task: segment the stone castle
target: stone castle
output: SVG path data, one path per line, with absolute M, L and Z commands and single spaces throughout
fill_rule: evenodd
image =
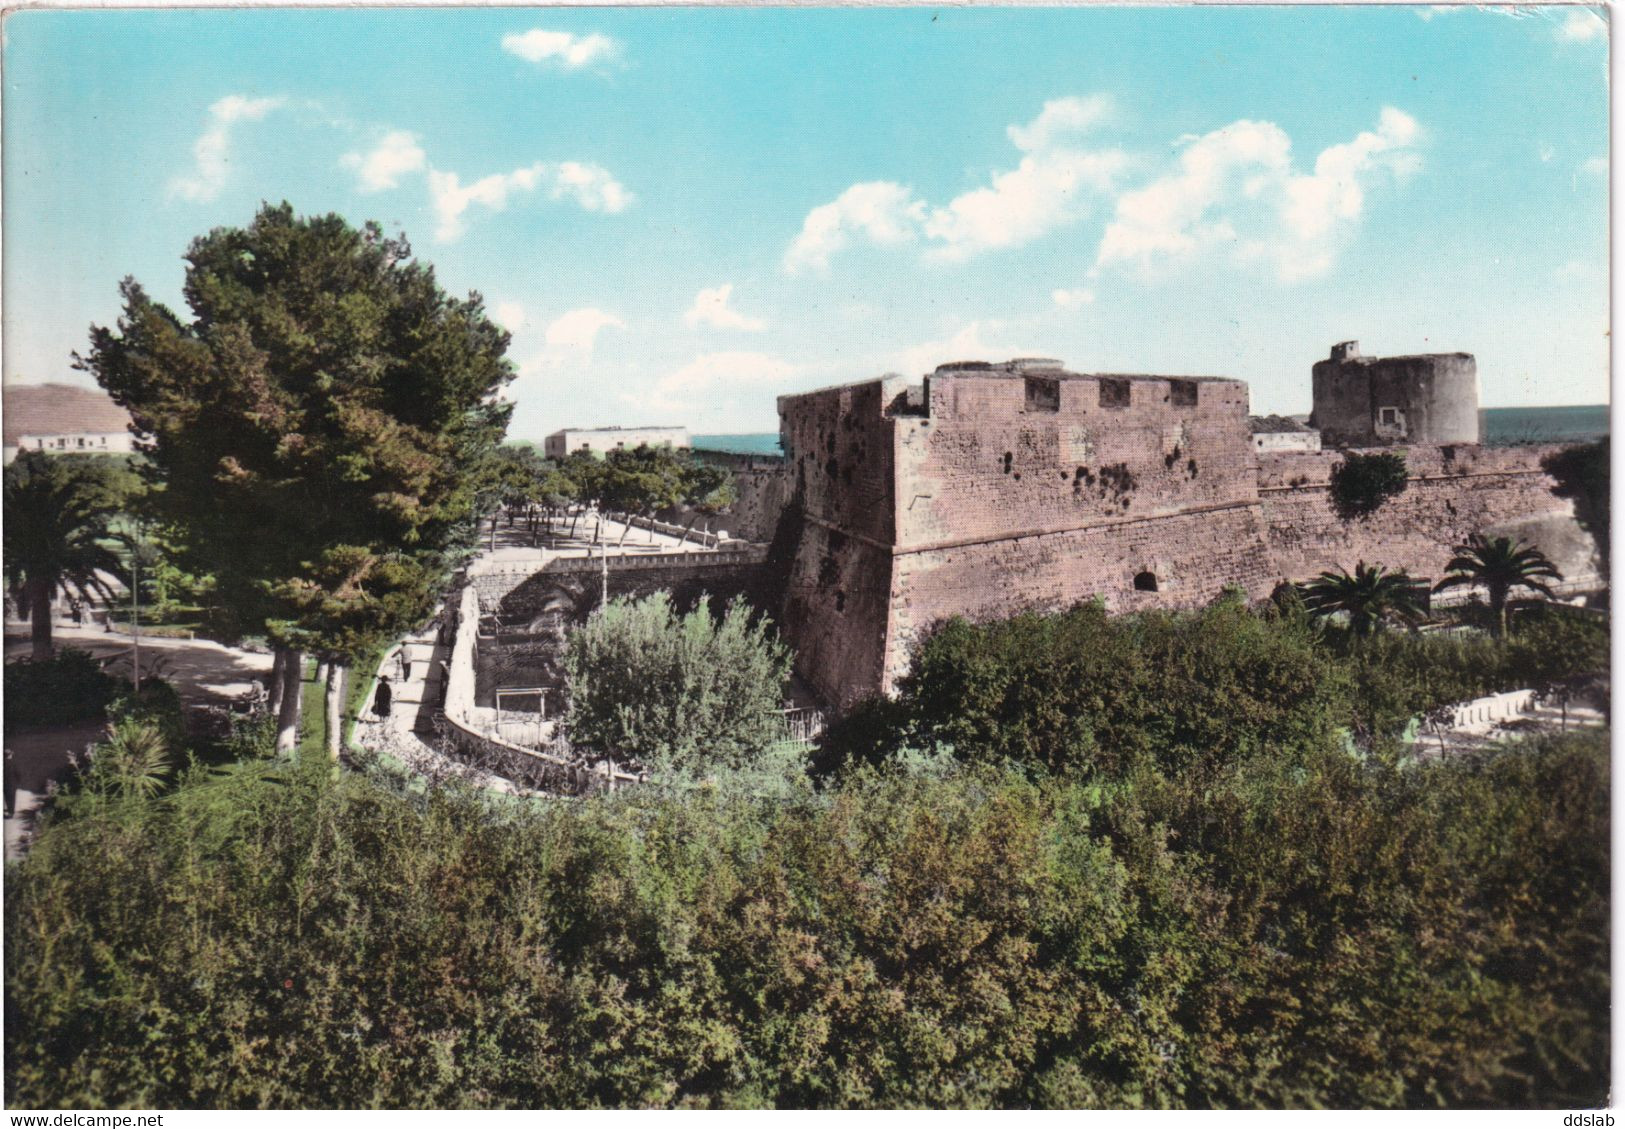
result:
M 1245 382 L 1224 378 L 1076 373 L 1045 359 L 946 364 L 919 381 L 890 376 L 778 399 L 784 458 L 737 461 L 736 533 L 772 541 L 784 584 L 780 624 L 806 681 L 838 709 L 894 686 L 917 640 L 948 616 L 983 618 L 1101 598 L 1112 611 L 1200 606 L 1232 585 L 1261 600 L 1279 584 L 1365 561 L 1435 578 L 1457 545 L 1471 532 L 1519 535 L 1539 545 L 1572 581 L 1596 580 L 1595 549 L 1540 462 L 1553 448 L 1486 448 L 1479 445 L 1476 367 L 1467 354 L 1368 359 L 1349 341 L 1313 368 L 1314 427 L 1330 449 L 1405 445 L 1409 488 L 1366 518 L 1344 519 L 1331 501 L 1329 483 L 1343 451 L 1256 443 Z

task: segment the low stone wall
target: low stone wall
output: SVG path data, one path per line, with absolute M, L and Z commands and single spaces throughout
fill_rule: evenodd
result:
M 739 593 L 754 596 L 763 583 L 768 546 L 724 543 L 727 547 L 708 552 L 640 554 L 608 557 L 607 567 L 610 596 L 638 597 L 660 590 L 669 590 L 678 606 L 692 606 L 701 594 L 724 599 Z M 470 586 L 477 592 L 481 609 L 510 621 L 534 617 L 553 604 L 565 605 L 573 619 L 582 620 L 600 600 L 605 563 L 600 557 L 538 557 L 530 559 L 511 560 L 469 573 Z
M 1462 729 L 1474 727 L 1486 727 L 1533 712 L 1535 705 L 1535 691 L 1531 688 L 1491 695 L 1460 704 L 1455 708 L 1451 723 L 1452 728 Z
M 686 522 L 682 524 L 633 515 L 625 519 L 625 523 L 636 528 L 649 530 L 714 549 L 727 542 L 714 533 L 689 527 Z

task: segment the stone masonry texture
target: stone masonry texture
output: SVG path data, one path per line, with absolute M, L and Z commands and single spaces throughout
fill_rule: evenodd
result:
M 780 622 L 805 679 L 838 709 L 894 687 L 919 639 L 948 617 L 988 618 L 1100 598 L 1112 611 L 1201 606 L 1232 585 L 1261 600 L 1279 583 L 1366 561 L 1436 578 L 1456 544 L 1473 532 L 1519 535 L 1536 542 L 1573 579 L 1595 573 L 1592 545 L 1539 463 L 1551 448 L 1487 449 L 1470 445 L 1403 447 L 1411 477 L 1407 490 L 1364 519 L 1343 520 L 1332 506 L 1328 484 L 1340 452 L 1257 452 L 1251 439 L 1246 384 L 1230 379 L 1076 374 L 1050 361 L 943 367 L 919 384 L 888 377 L 779 399 L 785 463 L 740 470 L 741 497 L 754 497 L 753 533 L 766 534 L 773 496 L 786 499 L 774 530 L 795 519 Z

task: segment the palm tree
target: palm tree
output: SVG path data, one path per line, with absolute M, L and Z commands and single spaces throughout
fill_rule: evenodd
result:
M 53 456 L 36 451 L 22 452 L 4 473 L 4 566 L 8 584 L 32 620 L 33 659 L 43 661 L 53 658 L 51 603 L 59 592 L 70 591 L 82 599 L 114 596 L 108 578 L 123 579 L 123 564 L 108 543 L 109 523 L 119 507 L 112 467 L 99 462 L 104 456 Z
M 1427 617 L 1421 596 L 1425 590 L 1403 570 L 1390 572 L 1379 566 L 1367 566 L 1362 560 L 1352 575 L 1345 570 L 1325 572 L 1301 588 L 1304 605 L 1313 618 L 1323 618 L 1340 612 L 1348 614 L 1350 626 L 1356 636 L 1368 636 L 1385 621 L 1394 620 L 1412 627 Z
M 172 768 L 168 741 L 157 723 L 135 717 L 124 717 L 111 726 L 107 736 L 96 748 L 93 755 L 92 770 L 97 785 L 120 796 L 150 798 L 161 790 Z
M 1435 592 L 1458 586 L 1483 586 L 1488 592 L 1490 607 L 1495 616 L 1497 636 L 1504 638 L 1507 633 L 1506 607 L 1510 593 L 1516 588 L 1528 588 L 1549 598 L 1553 594 L 1546 580 L 1562 580 L 1562 575 L 1555 566 L 1538 548 L 1511 537 L 1488 538 L 1480 534 L 1472 534 L 1466 544 L 1454 547 L 1455 555 L 1447 565 L 1446 576 L 1433 587 Z

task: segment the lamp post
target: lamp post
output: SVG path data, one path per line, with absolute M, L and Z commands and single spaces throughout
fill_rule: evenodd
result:
M 140 690 L 139 611 L 139 592 L 140 534 L 138 526 L 136 543 L 132 545 L 132 583 L 131 587 L 132 605 L 132 664 L 134 693 L 139 700 Z

